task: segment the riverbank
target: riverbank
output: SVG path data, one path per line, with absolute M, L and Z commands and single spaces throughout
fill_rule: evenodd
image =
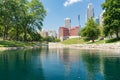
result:
M 103 44 L 73 44 L 67 45 L 59 43 L 49 43 L 49 48 L 68 48 L 81 49 L 120 49 L 120 41 L 119 43 L 115 43 Z
M 105 50 L 120 50 L 120 41 L 119 43 L 115 43 L 103 44 L 73 44 L 67 45 L 59 43 L 49 43 L 48 46 L 49 49 L 54 48 L 65 48 L 78 49 L 92 49 Z M 42 44 L 40 45 L 29 46 L 21 47 L 0 47 L 0 51 L 7 50 L 11 50 L 22 49 L 26 49 L 39 48 L 43 45 Z
M 32 46 L 20 47 L 0 47 L 0 51 L 8 50 L 12 50 L 23 49 L 31 49 L 36 48 L 40 48 L 42 46 L 39 46 L 35 45 L 37 46 Z
M 6 41 L 0 40 L 0 51 L 9 50 L 23 49 L 28 49 L 37 48 L 41 46 L 40 44 L 42 43 L 38 42 L 26 42 L 14 41 L 4 40 Z

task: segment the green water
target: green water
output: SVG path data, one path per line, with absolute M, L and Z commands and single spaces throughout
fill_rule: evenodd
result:
M 39 49 L 25 50 L 20 50 L 6 51 L 0 52 L 0 80 L 120 80 L 120 53 L 118 52 L 119 53 L 108 51 L 89 50 L 65 49 L 54 49 L 43 48 Z

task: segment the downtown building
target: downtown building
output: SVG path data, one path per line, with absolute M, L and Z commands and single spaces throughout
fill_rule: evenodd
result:
M 41 32 L 40 30 L 40 35 L 44 38 L 48 37 L 48 32 L 44 30 L 42 30 Z
M 71 27 L 71 19 L 69 18 L 65 18 L 65 27 L 70 29 Z
M 92 3 L 89 3 L 87 8 L 86 19 L 86 23 L 92 16 L 94 19 L 94 9 Z
M 59 38 L 61 41 L 65 40 L 69 38 L 69 28 L 63 27 L 59 27 L 59 32 L 58 30 L 59 34 Z
M 55 38 L 57 38 L 57 34 L 55 30 L 49 30 L 48 32 L 48 36 Z
M 75 38 L 79 36 L 80 26 L 75 26 L 71 27 L 71 19 L 70 18 L 66 18 L 65 21 L 65 26 L 59 27 L 59 32 L 58 30 L 59 38 L 61 41 L 65 40 L 69 38 Z
M 100 21 L 99 21 L 101 28 L 103 25 L 103 20 L 104 22 L 103 15 L 105 11 L 106 10 L 103 10 L 100 15 L 99 18 Z
M 79 34 L 80 28 L 79 26 L 75 26 L 71 28 L 70 29 L 65 27 L 59 27 L 59 32 L 58 30 L 59 34 L 59 38 L 61 41 L 65 40 L 69 38 L 79 38 Z

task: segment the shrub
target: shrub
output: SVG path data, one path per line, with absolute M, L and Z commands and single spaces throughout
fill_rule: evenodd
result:
M 115 38 L 107 40 L 106 39 L 106 43 L 110 43 L 120 41 L 120 38 Z

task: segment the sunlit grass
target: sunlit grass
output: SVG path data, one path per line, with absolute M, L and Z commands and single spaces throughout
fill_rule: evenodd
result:
M 34 43 L 23 42 L 15 41 L 0 41 L 0 47 L 19 47 L 32 46 L 36 44 Z
M 83 39 L 79 38 L 71 38 L 73 39 L 68 39 L 63 41 L 63 42 L 60 43 L 64 44 L 84 44 L 85 42 Z
M 112 38 L 114 39 L 102 40 L 95 40 L 95 42 L 84 41 L 81 37 L 80 39 L 78 38 L 71 38 L 73 39 L 68 39 L 63 41 L 63 42 L 60 43 L 65 44 L 100 44 L 111 43 L 115 43 L 120 42 L 120 39 Z

